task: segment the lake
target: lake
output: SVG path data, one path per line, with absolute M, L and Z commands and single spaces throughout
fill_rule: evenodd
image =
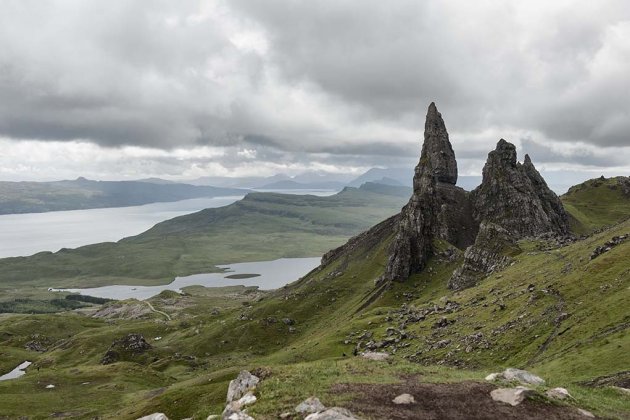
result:
M 285 258 L 269 261 L 239 263 L 217 266 L 226 270 L 226 272 L 201 274 L 179 277 L 169 284 L 157 286 L 138 286 L 116 285 L 93 288 L 73 289 L 54 289 L 92 296 L 119 300 L 132 298 L 143 300 L 156 295 L 165 289 L 180 292 L 183 287 L 198 285 L 209 287 L 218 287 L 239 285 L 250 286 L 257 286 L 261 289 L 266 290 L 277 289 L 302 277 L 320 264 L 321 258 Z M 235 277 L 244 276 L 248 278 L 228 278 L 228 276 Z M 258 276 L 246 276 L 254 274 Z
M 43 251 L 55 252 L 62 248 L 72 248 L 95 243 L 117 241 L 125 237 L 140 234 L 160 222 L 175 217 L 209 208 L 225 206 L 239 200 L 243 196 L 231 196 L 229 197 L 199 198 L 174 202 L 154 203 L 140 206 L 33 213 L 0 215 L 0 258 L 31 255 Z M 276 190 L 275 192 L 290 194 L 332 195 L 337 191 L 325 190 Z

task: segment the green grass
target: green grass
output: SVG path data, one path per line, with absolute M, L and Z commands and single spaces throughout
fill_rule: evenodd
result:
M 579 234 L 588 234 L 595 230 L 617 223 L 630 217 L 630 196 L 623 191 L 621 182 L 627 182 L 627 178 L 621 177 L 615 177 L 606 179 L 596 178 L 570 188 L 568 192 L 561 197 L 562 203 L 571 217 L 571 227 L 573 232 Z
M 309 396 L 318 395 L 326 405 L 342 405 L 352 396 L 330 392 L 335 383 L 396 383 L 406 375 L 418 374 L 427 382 L 482 380 L 488 374 L 510 366 L 524 368 L 546 378 L 548 387 L 563 386 L 576 398 L 568 403 L 608 418 L 625 418 L 630 412 L 630 400 L 610 387 L 589 388 L 580 384 L 586 380 L 627 370 L 630 317 L 627 304 L 630 300 L 630 241 L 590 261 L 591 250 L 617 235 L 630 232 L 630 220 L 570 245 L 547 252 L 539 241 L 522 242 L 513 265 L 482 280 L 478 286 L 453 293 L 445 284 L 458 263 L 431 257 L 427 269 L 402 283 L 394 283 L 367 307 L 387 258 L 391 235 L 373 247 L 359 246 L 338 260 L 300 280 L 274 292 L 262 293 L 252 288 L 235 287 L 218 290 L 197 287 L 187 288 L 185 297 L 168 291 L 150 300 L 156 308 L 174 316 L 172 322 L 158 316 L 142 320 L 96 320 L 72 313 L 0 316 L 0 369 L 8 371 L 24 360 L 33 360 L 41 371 L 31 370 L 22 378 L 0 384 L 0 415 L 19 416 L 27 409 L 35 419 L 72 408 L 80 416 L 131 419 L 160 410 L 173 418 L 193 417 L 199 420 L 222 411 L 228 383 L 242 369 L 266 368 L 272 373 L 257 390 L 258 402 L 249 410 L 257 418 L 275 418 Z M 448 300 L 460 303 L 454 312 L 427 315 L 425 320 L 408 323 L 404 332 L 414 337 L 409 346 L 398 348 L 390 363 L 372 363 L 352 356 L 358 333 L 371 332 L 375 341 L 384 339 L 388 327 L 400 328 L 402 305 L 419 309 L 444 306 Z M 154 347 L 147 354 L 127 362 L 104 366 L 98 363 L 113 340 L 131 332 L 142 333 Z M 57 343 L 48 353 L 33 353 L 23 348 L 38 333 Z M 186 226 L 167 225 L 157 228 L 151 235 L 174 234 Z M 481 332 L 486 343 L 471 344 L 467 337 Z M 442 317 L 455 322 L 441 329 L 433 326 Z M 431 344 L 441 340 L 451 340 L 444 348 L 431 348 Z M 48 383 L 60 384 L 53 392 L 42 388 Z M 284 324 L 284 318 L 292 319 L 292 325 Z M 566 318 L 555 321 L 564 312 Z

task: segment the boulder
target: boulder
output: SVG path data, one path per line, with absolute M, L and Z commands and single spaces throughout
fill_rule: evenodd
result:
M 154 413 L 149 415 L 138 418 L 137 420 L 169 420 L 167 416 L 163 413 Z
M 488 375 L 485 378 L 486 381 L 495 381 L 501 378 L 503 374 L 499 373 L 492 373 Z
M 101 360 L 101 364 L 106 365 L 134 356 L 141 354 L 151 349 L 152 347 L 141 334 L 135 333 L 131 333 L 115 341 L 112 344 Z
M 325 410 L 326 408 L 320 401 L 317 397 L 310 397 L 305 400 L 295 407 L 295 411 L 302 414 L 307 414 L 320 412 Z
M 344 408 L 337 407 L 333 407 L 326 410 L 322 412 L 310 414 L 304 420 L 353 420 L 357 419 L 350 411 Z
M 595 416 L 590 412 L 586 410 L 578 408 L 577 410 L 582 416 L 590 418 L 595 418 Z
M 257 401 L 257 397 L 250 392 L 246 394 L 237 401 L 237 404 L 241 407 L 255 403 Z
M 561 400 L 567 399 L 568 398 L 572 398 L 570 394 L 567 389 L 559 387 L 555 388 L 553 388 L 546 391 L 546 395 L 550 398 Z
M 390 357 L 390 353 L 380 352 L 365 352 L 361 353 L 361 357 L 362 357 L 369 360 L 382 361 L 386 360 Z
M 521 386 L 514 388 L 499 388 L 494 390 L 490 393 L 493 400 L 496 401 L 509 404 L 513 406 L 516 406 L 523 402 L 527 397 L 533 393 L 533 391 L 527 388 Z
M 524 384 L 533 385 L 545 385 L 545 380 L 527 371 L 519 369 L 513 368 L 507 368 L 502 374 L 503 378 L 508 381 L 512 381 L 514 380 Z
M 392 400 L 396 404 L 411 404 L 415 403 L 415 399 L 412 395 L 405 393 L 399 395 Z
M 239 373 L 236 379 L 232 380 L 229 385 L 226 399 L 228 403 L 239 400 L 241 398 L 249 392 L 255 389 L 260 379 L 249 372 L 244 370 Z

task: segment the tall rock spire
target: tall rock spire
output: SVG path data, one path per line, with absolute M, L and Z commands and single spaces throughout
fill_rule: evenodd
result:
M 454 186 L 457 180 L 457 165 L 455 157 L 444 122 L 434 103 L 430 103 L 426 117 L 424 139 L 420 160 L 415 169 L 414 182 L 414 191 L 407 205 L 402 209 L 395 239 L 390 250 L 390 255 L 383 278 L 387 280 L 404 280 L 412 274 L 424 268 L 426 261 L 433 249 L 433 240 L 437 235 L 453 242 L 458 242 L 456 230 L 468 232 L 467 222 L 461 218 L 458 212 L 469 207 L 466 193 L 460 188 Z M 471 233 L 469 243 L 475 239 Z
M 437 181 L 455 185 L 457 180 L 457 164 L 446 127 L 441 115 L 438 111 L 433 101 L 428 108 L 425 123 L 424 140 L 419 167 L 424 159 L 428 160 L 432 168 L 432 173 Z

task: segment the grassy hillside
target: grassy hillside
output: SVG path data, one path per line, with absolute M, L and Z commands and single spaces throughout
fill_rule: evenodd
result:
M 158 183 L 134 181 L 94 181 L 80 178 L 72 181 L 38 182 L 0 182 L 0 214 L 27 213 L 96 208 L 133 206 L 157 202 L 168 202 L 194 198 L 223 196 L 244 195 L 248 190 L 229 188 L 222 188 L 173 183 Z
M 581 184 L 571 187 L 568 192 L 561 197 L 564 206 L 571 216 L 571 227 L 574 233 L 581 234 L 587 234 L 593 231 L 626 219 L 630 216 L 630 177 L 615 177 L 613 178 L 598 178 L 589 180 Z
M 73 250 L 63 249 L 55 253 L 45 252 L 29 257 L 0 259 L 0 288 L 9 289 L 28 286 L 49 287 L 88 287 L 107 284 L 161 284 L 169 282 L 176 276 L 216 271 L 215 265 L 239 262 L 269 260 L 284 257 L 318 256 L 330 249 L 341 244 L 351 236 L 397 212 L 407 199 L 403 197 L 350 188 L 330 197 L 287 195 L 272 193 L 251 193 L 244 199 L 225 207 L 209 209 L 168 220 L 137 236 L 124 239 L 116 243 L 103 243 L 81 247 Z
M 101 321 L 74 314 L 0 317 L 1 366 L 6 370 L 25 360 L 35 360 L 40 371 L 32 370 L 19 380 L 0 383 L 0 406 L 9 415 L 22 414 L 21 409 L 29 406 L 29 414 L 43 416 L 70 410 L 81 418 L 105 413 L 107 418 L 131 418 L 162 410 L 173 418 L 192 416 L 199 418 L 222 411 L 227 384 L 241 368 L 260 369 L 269 374 L 257 391 L 260 401 L 249 410 L 256 418 L 273 419 L 310 395 L 318 395 L 326 405 L 350 406 L 359 415 L 378 419 L 376 403 L 359 399 L 356 388 L 370 386 L 371 392 L 385 394 L 421 382 L 483 387 L 484 375 L 509 366 L 523 367 L 544 377 L 550 386 L 566 387 L 576 399 L 556 407 L 577 406 L 607 417 L 622 418 L 630 414 L 630 401 L 612 387 L 587 387 L 583 382 L 606 375 L 618 375 L 627 370 L 630 320 L 625 303 L 630 301 L 630 242 L 625 242 L 592 261 L 589 257 L 593 249 L 615 235 L 630 232 L 630 221 L 569 246 L 549 251 L 545 242 L 522 242 L 523 252 L 511 267 L 482 281 L 479 286 L 459 292 L 448 291 L 445 284 L 457 262 L 437 254 L 424 272 L 388 289 L 375 292 L 374 281 L 382 272 L 390 237 L 382 237 L 378 246 L 361 246 L 301 280 L 274 293 L 252 297 L 237 294 L 226 304 L 203 295 L 151 299 L 154 306 L 173 315 L 171 322 L 155 314 L 144 320 Z M 154 347 L 146 354 L 104 367 L 99 362 L 113 340 L 131 332 L 141 332 Z M 392 339 L 383 349 L 393 354 L 391 362 L 371 362 L 351 355 L 359 342 L 361 351 L 371 341 L 378 343 Z M 48 352 L 40 354 L 24 350 L 24 345 L 36 333 L 56 344 Z M 294 321 L 291 327 L 280 321 L 286 317 Z M 43 389 L 49 383 L 57 385 L 54 391 Z M 438 249 L 449 247 L 441 242 Z

